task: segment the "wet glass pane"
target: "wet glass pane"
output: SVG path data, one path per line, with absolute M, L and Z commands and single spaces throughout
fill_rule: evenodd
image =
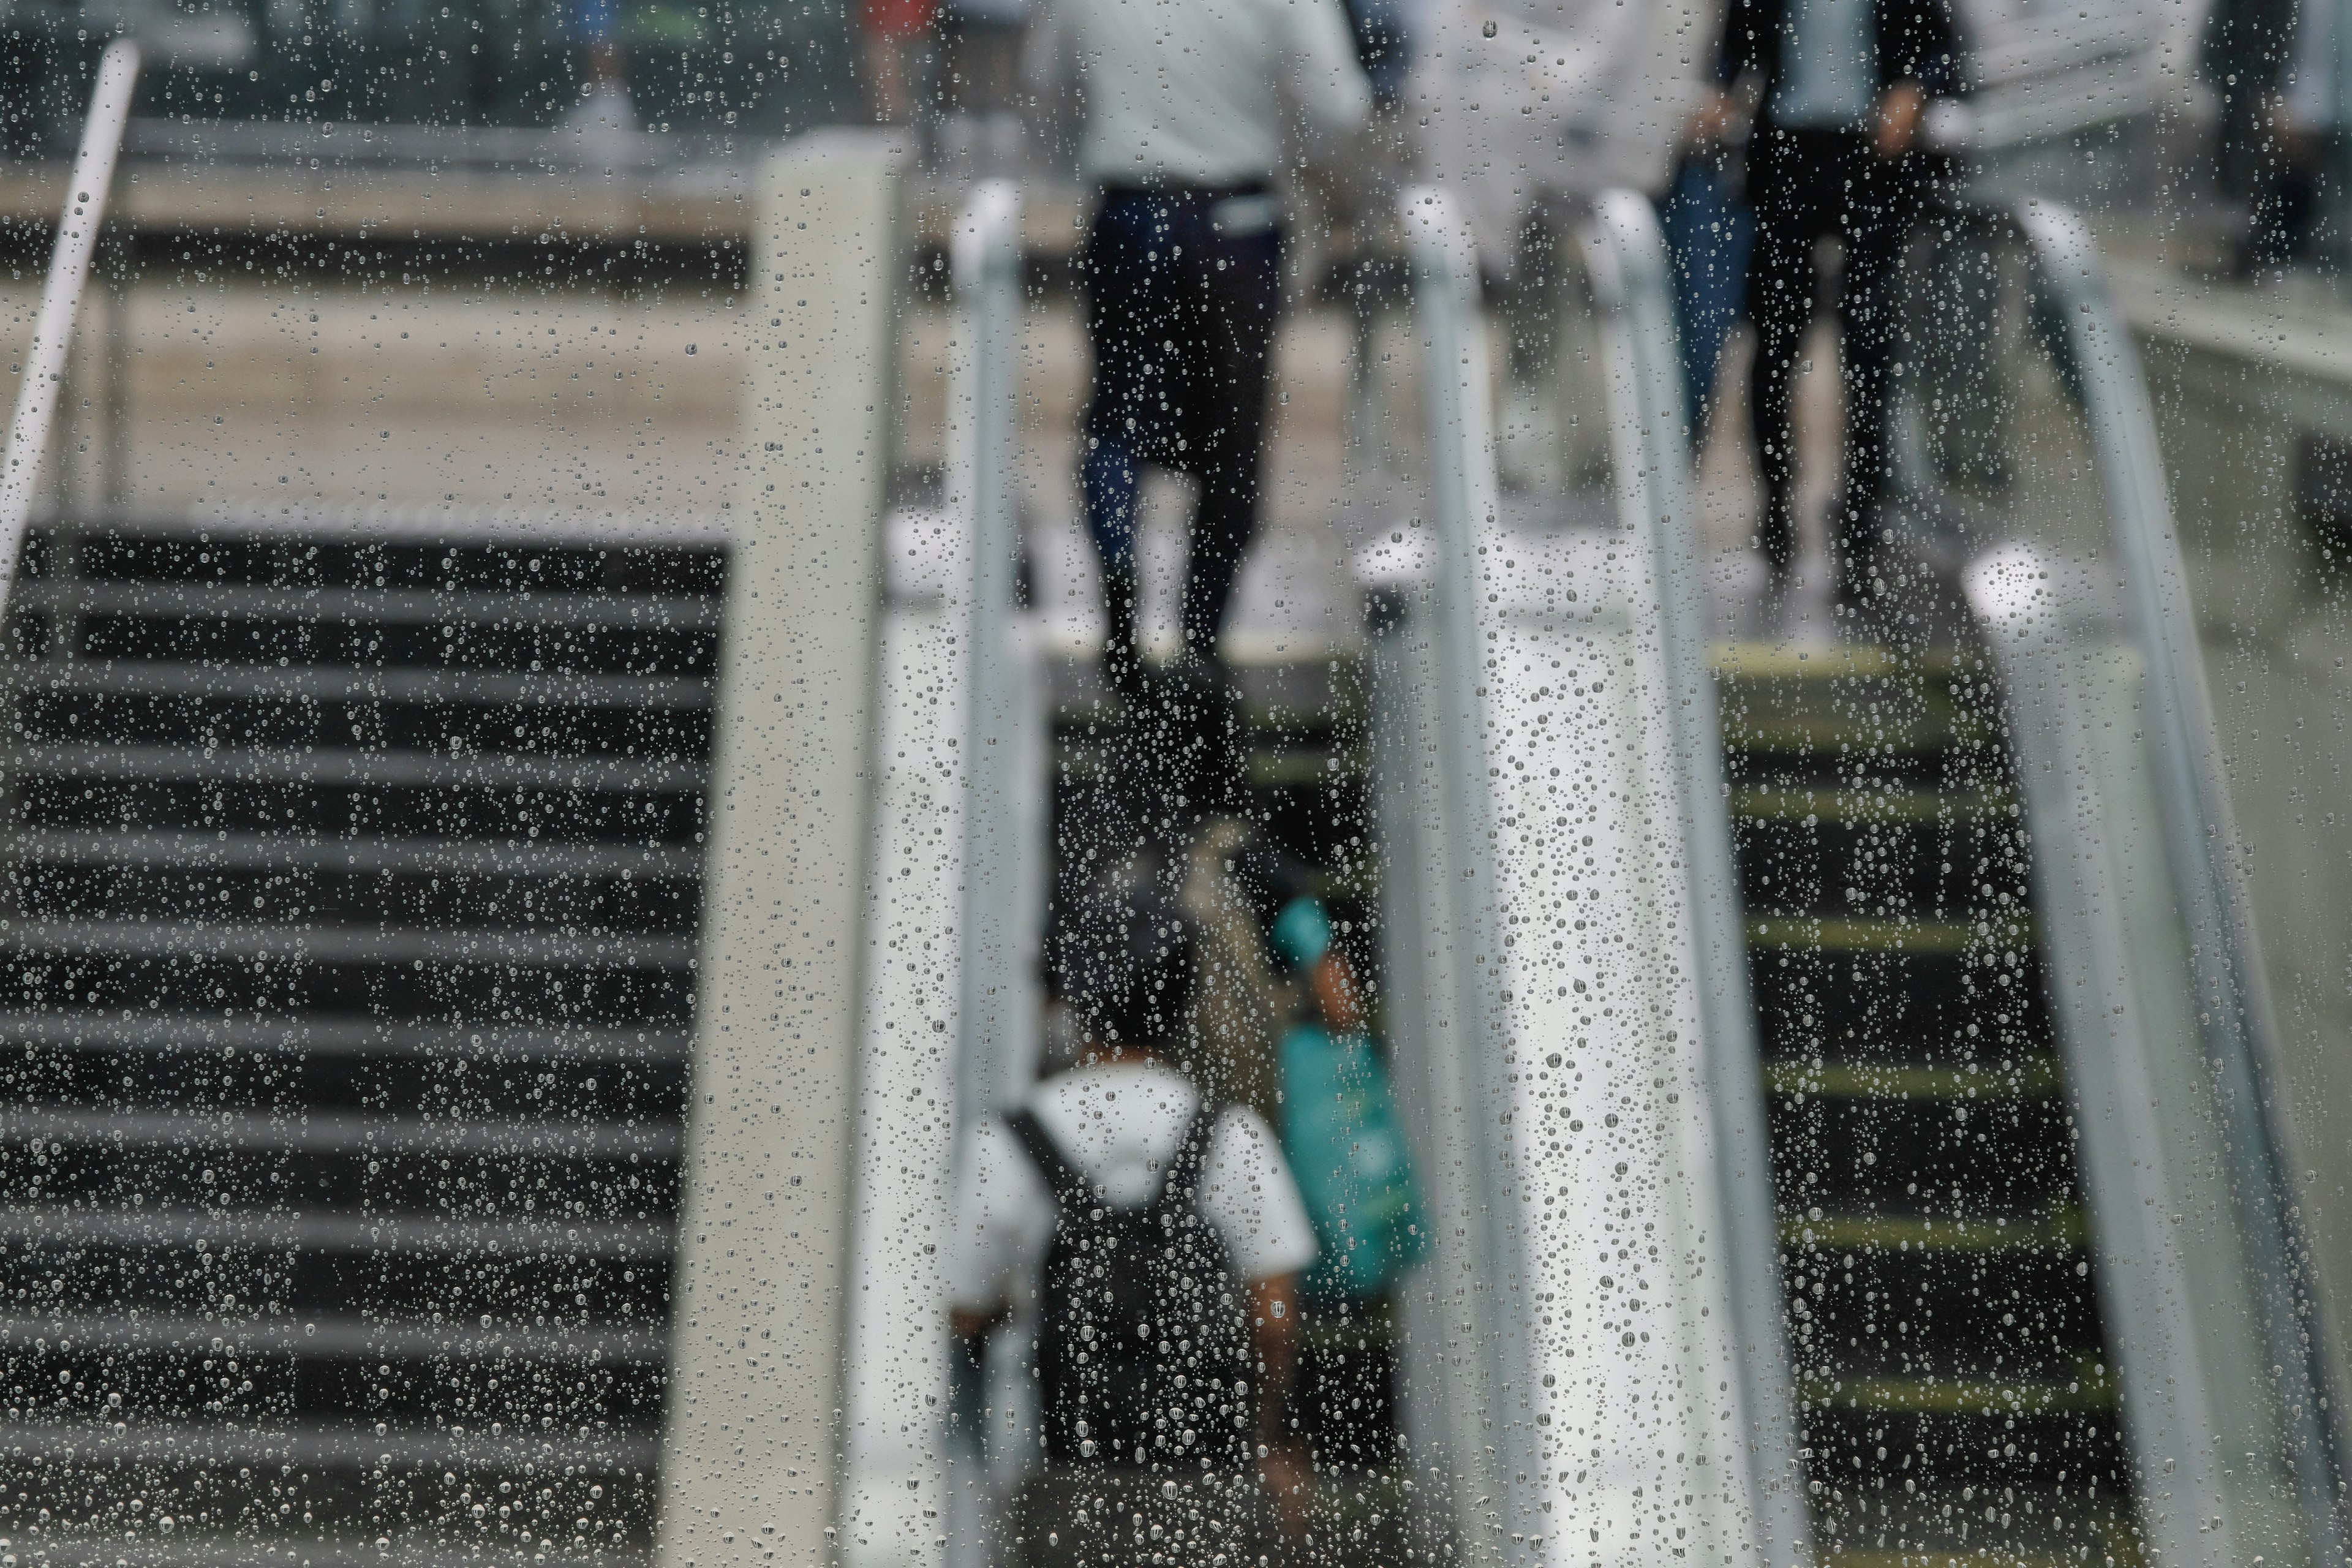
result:
M 0 14 L 9 426 L 0 464 L 0 1563 L 837 1563 L 852 1568 L 1706 1563 L 1758 1568 L 2336 1562 L 2345 1552 L 2347 911 L 2341 704 L 2352 437 L 2344 268 L 2347 16 L 2336 0 L 2035 5 L 1989 0 L 1187 0 L 1142 11 L 1097 0 L 123 0 Z

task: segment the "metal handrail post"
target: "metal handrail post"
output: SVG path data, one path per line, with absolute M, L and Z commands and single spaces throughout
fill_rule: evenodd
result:
M 961 953 L 954 1077 L 957 1117 L 955 1170 L 966 1169 L 970 1141 L 981 1122 L 1016 1103 L 1027 1079 L 1037 1021 L 1024 965 L 1024 910 L 1031 908 L 1038 847 L 1020 772 L 1025 759 L 1023 676 L 1013 647 L 1015 567 L 1019 548 L 1016 497 L 1018 336 L 1022 307 L 1021 193 L 1011 180 L 979 184 L 957 222 L 950 248 L 961 350 L 951 361 L 949 504 L 963 515 L 967 570 L 960 585 L 959 648 L 964 668 L 962 882 L 956 941 Z M 942 1446 L 964 1472 L 949 1489 L 946 1542 L 948 1568 L 982 1568 L 996 1553 L 989 1529 L 996 1493 L 983 1415 L 1006 1382 L 1001 1367 L 964 1361 L 956 1351 Z
M 1019 539 L 1013 481 L 1017 453 L 1017 340 L 1022 306 L 1020 192 L 1012 181 L 993 180 L 980 184 L 958 222 L 951 242 L 951 274 L 969 348 L 959 363 L 956 468 L 950 486 L 969 517 L 971 552 L 962 650 L 968 674 L 964 772 L 969 792 L 965 806 L 958 1100 L 961 1128 L 1009 1106 L 1020 1089 L 1018 1049 L 1026 1037 L 1017 910 L 1026 868 L 1019 820 L 1015 710 L 1023 696 L 1010 645 Z
M 81 141 L 72 166 L 57 240 L 25 366 L 0 478 L 0 610 L 4 610 L 37 493 L 80 302 L 95 249 L 132 99 L 140 62 L 137 45 L 126 37 L 110 43 L 104 50 Z

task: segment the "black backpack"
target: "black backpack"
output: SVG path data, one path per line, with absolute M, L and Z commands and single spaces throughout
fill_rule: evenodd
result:
M 1059 1215 L 1044 1265 L 1036 1354 L 1048 1458 L 1058 1464 L 1087 1468 L 1213 1469 L 1237 1474 L 1248 1467 L 1256 1410 L 1255 1358 L 1246 1288 L 1234 1277 L 1226 1247 L 1194 1205 L 1199 1175 L 1220 1108 L 1205 1102 L 1192 1120 L 1151 1201 L 1139 1207 L 1114 1207 L 1073 1168 L 1028 1110 L 1012 1112 L 1005 1121 L 1054 1192 Z

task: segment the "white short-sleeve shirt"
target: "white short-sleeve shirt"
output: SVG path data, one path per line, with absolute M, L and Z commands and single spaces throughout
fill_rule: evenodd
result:
M 1090 184 L 1131 186 L 1162 184 L 1220 186 L 1270 180 L 1278 169 L 1286 136 L 1306 124 L 1327 135 L 1347 135 L 1368 120 L 1372 101 L 1340 0 L 1045 0 L 1032 24 L 1026 70 L 1033 89 L 1048 102 L 1074 89 L 1084 104 L 1080 170 Z
M 1083 1066 L 1045 1081 L 1031 1095 L 1027 1107 L 1063 1157 L 1119 1207 L 1138 1206 L 1150 1200 L 1200 1106 L 1199 1090 L 1181 1074 L 1155 1063 Z M 1019 1142 L 1001 1122 L 993 1120 L 975 1131 L 960 1183 L 958 1224 L 944 1252 L 946 1283 L 952 1306 L 983 1312 L 1010 1301 L 1024 1320 L 1031 1314 L 1036 1275 L 1055 1226 L 1057 1209 L 1049 1185 Z M 1272 1131 L 1254 1110 L 1227 1106 L 1219 1117 L 1205 1152 L 1195 1203 L 1199 1213 L 1223 1240 L 1237 1279 L 1252 1282 L 1295 1272 L 1314 1261 L 1318 1247 L 1304 1202 Z

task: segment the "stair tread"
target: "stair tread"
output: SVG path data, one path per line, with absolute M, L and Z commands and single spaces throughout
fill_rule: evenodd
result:
M 1961 952 L 1990 940 L 2031 943 L 2036 932 L 2032 918 L 2018 912 L 1966 920 L 1903 916 L 1863 917 L 1768 912 L 1749 914 L 1747 924 L 1749 943 L 1759 946 L 1796 944 L 1818 950 L 1903 951 L 1931 953 Z
M 1770 1134 L 1816 1534 L 1828 1563 L 1921 1568 L 1949 1552 L 2022 1563 L 2128 1505 L 2116 1447 L 2116 1387 L 2092 1352 L 2072 1376 L 2063 1357 L 2100 1337 L 2088 1236 L 2063 1110 L 2064 1076 L 2040 989 L 2041 954 L 2021 807 L 1979 657 L 1969 651 L 1726 645 L 1716 649 L 1732 815 L 1770 1116 Z M 1886 1423 L 1961 1424 L 2023 1416 L 2062 1421 L 2080 1436 L 2059 1444 L 1935 1445 L 1889 1458 Z M 1996 1472 L 2049 1501 L 1987 1522 L 1977 1485 Z
M 1943 1218 L 1923 1214 L 1862 1215 L 1849 1213 L 1823 1215 L 1817 1219 L 1801 1211 L 1781 1210 L 1779 1223 L 1784 1245 L 1814 1244 L 1840 1250 L 1986 1251 L 2026 1247 L 2074 1251 L 2087 1243 L 2087 1226 L 2080 1208 L 2068 1207 L 2053 1214 L 2026 1214 L 1974 1219 Z
M 1767 1061 L 1762 1068 L 1769 1089 L 1781 1094 L 1803 1093 L 1822 1098 L 1893 1099 L 1948 1099 L 2049 1096 L 2062 1089 L 2057 1058 L 2042 1055 L 2004 1067 L 1940 1065 L 1922 1062 L 1832 1061 L 1818 1067 L 1797 1061 Z

